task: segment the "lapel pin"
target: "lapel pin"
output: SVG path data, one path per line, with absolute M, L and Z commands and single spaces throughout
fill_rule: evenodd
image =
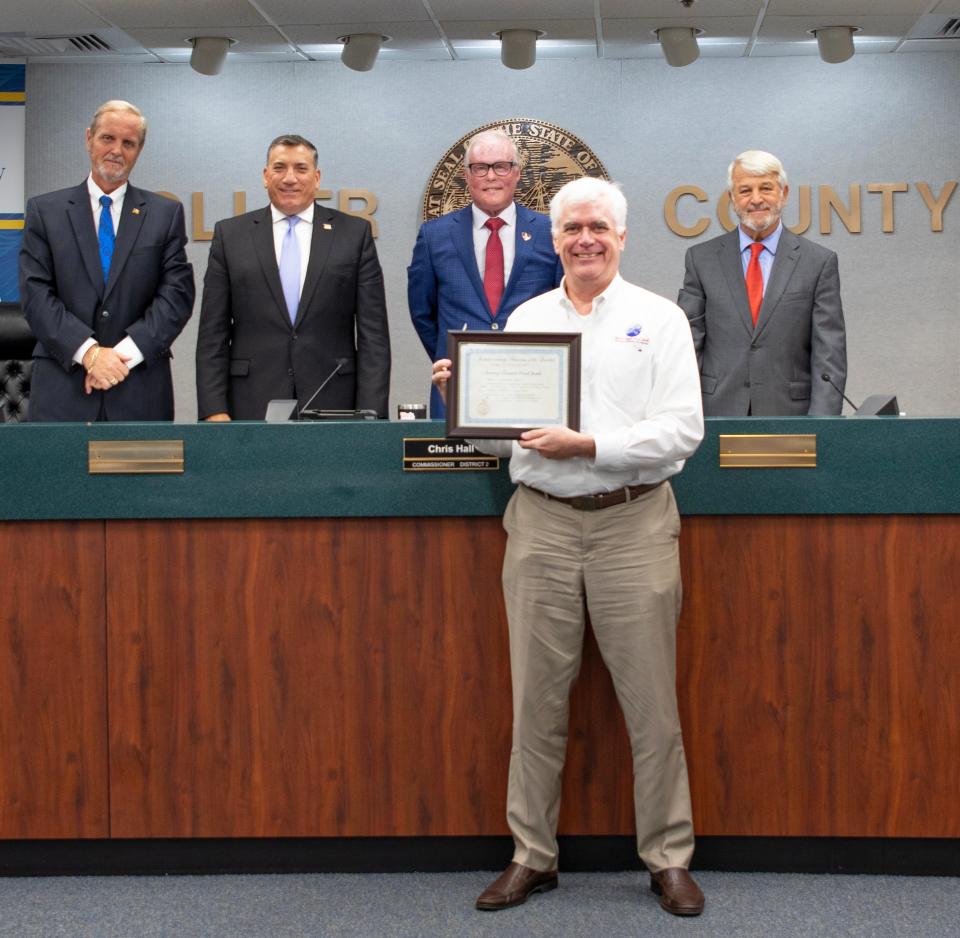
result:
M 140 209 L 136 207 L 132 209 L 132 214 L 135 215 L 139 215 L 140 213 Z
M 521 238 L 525 241 L 530 241 L 532 236 L 530 232 L 524 231 L 521 234 Z
M 323 225 L 323 229 L 326 230 L 332 230 L 333 226 L 331 224 L 325 223 Z

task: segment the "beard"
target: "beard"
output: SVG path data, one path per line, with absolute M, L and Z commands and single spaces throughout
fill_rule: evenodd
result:
M 97 174 L 103 179 L 112 183 L 122 183 L 128 178 L 131 167 L 126 163 L 102 159 L 97 161 L 96 166 Z
M 782 212 L 782 206 L 770 207 L 766 212 L 761 215 L 751 214 L 745 211 L 742 213 L 736 213 L 742 227 L 746 230 L 753 233 L 758 233 L 766 230 L 775 227 L 780 219 Z

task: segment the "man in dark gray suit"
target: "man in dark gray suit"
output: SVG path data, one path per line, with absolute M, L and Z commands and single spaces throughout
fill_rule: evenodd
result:
M 129 176 L 145 143 L 146 121 L 137 107 L 125 101 L 111 100 L 98 107 L 85 138 L 92 171 L 81 185 L 31 198 L 27 204 L 20 264 L 20 295 L 25 316 L 37 341 L 28 416 L 31 421 L 173 420 L 174 411 L 169 348 L 191 316 L 195 292 L 192 269 L 186 258 L 184 213 L 180 203 L 127 184 Z
M 216 224 L 204 283 L 196 362 L 199 418 L 213 421 L 263 419 L 269 400 L 296 398 L 301 409 L 322 384 L 327 383 L 311 405 L 318 409 L 369 410 L 384 418 L 387 414 L 391 359 L 383 276 L 368 221 L 320 205 L 313 200 L 320 180 L 316 147 L 301 136 L 290 134 L 276 138 L 269 146 L 263 180 L 271 205 Z
M 786 174 L 778 158 L 764 151 L 747 151 L 737 156 L 728 169 L 728 188 L 732 206 L 741 224 L 733 231 L 687 250 L 684 283 L 677 300 L 690 322 L 700 369 L 704 416 L 839 415 L 846 376 L 846 344 L 836 253 L 786 230 L 780 217 L 789 193 Z M 836 387 L 823 380 L 826 373 Z

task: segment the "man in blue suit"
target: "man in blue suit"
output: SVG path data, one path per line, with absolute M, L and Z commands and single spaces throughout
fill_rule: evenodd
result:
M 191 316 L 195 292 L 191 265 L 186 260 L 184 211 L 178 202 L 129 185 L 127 180 L 143 147 L 147 124 L 141 112 L 129 102 L 114 100 L 99 106 L 85 137 L 92 171 L 81 185 L 29 199 L 20 259 L 20 295 L 25 316 L 37 340 L 28 415 L 31 421 L 172 420 L 174 411 L 169 349 Z
M 515 140 L 499 130 L 487 130 L 472 137 L 464 153 L 464 171 L 472 205 L 421 225 L 408 272 L 408 302 L 412 320 L 431 362 L 446 357 L 448 330 L 502 330 L 510 314 L 521 303 L 559 285 L 563 271 L 552 244 L 549 218 L 514 203 L 514 195 L 520 176 L 520 161 Z M 431 396 L 431 417 L 444 418 L 445 407 L 434 387 Z

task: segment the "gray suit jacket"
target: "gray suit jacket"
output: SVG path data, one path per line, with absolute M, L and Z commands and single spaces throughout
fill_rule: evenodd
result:
M 677 300 L 689 319 L 700 367 L 704 416 L 839 415 L 843 398 L 821 377 L 825 372 L 842 391 L 846 377 L 846 351 L 837 254 L 784 228 L 754 330 L 746 290 L 737 229 L 687 250 L 684 283 Z

